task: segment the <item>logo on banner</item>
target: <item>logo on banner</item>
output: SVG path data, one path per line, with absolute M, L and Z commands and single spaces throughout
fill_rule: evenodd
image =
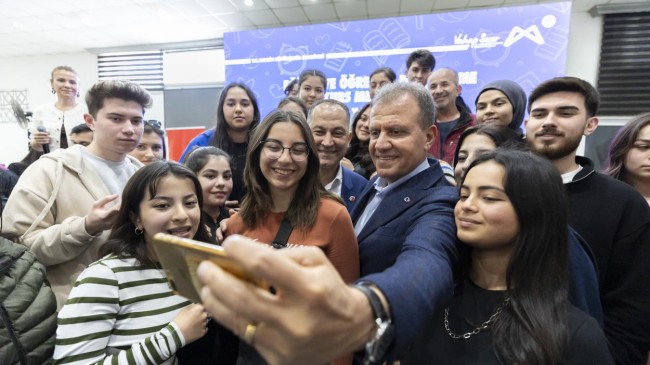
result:
M 518 26 L 513 27 L 513 28 L 506 39 L 504 43 L 504 47 L 509 47 L 518 41 L 523 38 L 527 38 L 532 41 L 539 45 L 544 45 L 544 39 L 537 26 L 533 25 L 524 30 Z
M 513 27 L 508 36 L 504 42 L 504 47 L 510 47 L 515 43 L 523 38 L 526 38 L 530 40 L 539 45 L 544 45 L 545 41 L 537 25 L 532 25 L 524 29 L 519 26 Z M 541 24 L 543 27 L 548 29 L 553 27 L 556 23 L 556 17 L 553 15 L 547 15 L 542 18 Z

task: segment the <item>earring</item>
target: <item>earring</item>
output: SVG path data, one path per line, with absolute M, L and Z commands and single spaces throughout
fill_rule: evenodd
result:
M 80 97 L 80 92 L 78 91 L 76 95 L 78 96 L 76 97 Z
M 51 93 L 52 91 L 52 94 L 56 94 L 56 92 L 52 87 Z
M 142 228 L 137 227 L 134 229 L 134 233 L 139 236 L 140 235 L 142 235 L 144 231 L 143 230 Z

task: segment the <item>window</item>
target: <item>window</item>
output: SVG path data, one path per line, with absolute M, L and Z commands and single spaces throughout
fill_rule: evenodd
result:
M 632 116 L 650 110 L 650 61 L 650 12 L 636 12 L 632 13 L 616 13 L 604 15 L 600 65 L 599 69 L 598 88 L 601 95 L 601 101 L 598 115 L 604 116 Z
M 134 52 L 112 53 L 100 54 L 98 57 L 98 74 L 99 80 L 120 79 L 126 79 L 137 83 L 149 90 L 163 90 L 163 51 L 148 51 L 146 52 Z

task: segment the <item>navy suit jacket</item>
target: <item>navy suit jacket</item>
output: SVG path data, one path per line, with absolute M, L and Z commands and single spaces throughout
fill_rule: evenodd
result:
M 437 160 L 429 159 L 430 167 L 388 193 L 358 236 L 360 263 L 362 280 L 374 283 L 383 293 L 391 306 L 395 332 L 395 338 L 389 350 L 388 359 L 395 359 L 416 337 L 423 325 L 429 323 L 436 311 L 447 305 L 453 294 L 453 284 L 452 265 L 456 264 L 458 257 L 453 209 L 458 197 L 458 191 L 447 182 Z M 355 225 L 374 191 L 374 184 L 368 183 L 351 215 Z
M 363 190 L 368 182 L 364 177 L 357 173 L 342 166 L 342 175 L 341 198 L 343 200 L 348 211 L 351 214 Z

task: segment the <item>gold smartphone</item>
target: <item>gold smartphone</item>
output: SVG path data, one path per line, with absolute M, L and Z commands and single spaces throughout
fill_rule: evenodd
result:
M 244 270 L 240 264 L 228 257 L 224 249 L 220 246 L 190 239 L 182 238 L 164 233 L 157 233 L 154 237 L 153 246 L 160 262 L 166 273 L 167 279 L 173 291 L 177 294 L 185 297 L 197 303 L 201 303 L 200 293 L 202 285 L 196 273 L 198 265 L 203 261 L 210 261 L 219 266 L 224 270 L 241 279 L 261 287 L 267 288 L 264 281 L 255 278 Z

